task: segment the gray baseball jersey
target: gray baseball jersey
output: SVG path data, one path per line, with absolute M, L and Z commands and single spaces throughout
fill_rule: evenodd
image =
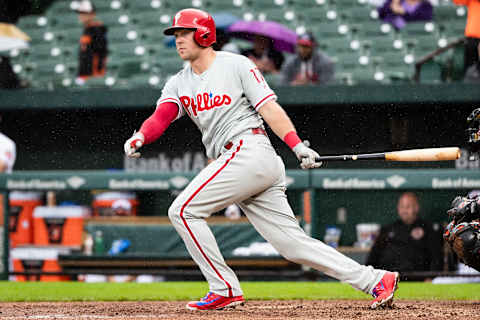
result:
M 276 99 L 276 95 L 270 88 L 256 66 L 247 57 L 222 51 L 216 53 L 216 57 L 210 68 L 200 75 L 194 73 L 189 64 L 167 82 L 158 101 L 157 105 L 163 102 L 174 102 L 180 106 L 177 119 L 181 117 L 186 113 L 190 117 L 200 130 L 202 134 L 202 140 L 209 158 L 217 158 L 223 146 L 233 138 L 248 129 L 262 127 L 263 121 L 257 111 L 269 100 Z
M 267 136 L 248 129 L 264 126 L 258 111 L 265 103 L 276 97 L 252 62 L 243 56 L 218 51 L 214 62 L 202 75 L 196 75 L 189 65 L 168 81 L 158 102 L 176 102 L 179 106 L 178 118 L 186 113 L 201 130 L 208 157 L 215 159 L 195 177 L 170 206 L 168 214 L 172 223 L 184 241 L 187 249 L 209 283 L 211 292 L 230 297 L 243 295 L 240 284 L 234 272 L 226 265 L 215 239 L 204 218 L 234 203 L 238 204 L 258 232 L 282 255 L 289 260 L 315 268 L 360 290 L 370 292 L 386 272 L 361 265 L 318 240 L 307 236 L 297 222 L 285 195 L 286 181 L 284 164 L 273 148 Z M 227 142 L 231 147 L 224 147 Z

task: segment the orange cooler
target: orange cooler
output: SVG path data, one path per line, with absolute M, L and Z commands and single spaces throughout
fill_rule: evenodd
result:
M 19 245 L 32 244 L 33 242 L 33 212 L 36 207 L 43 204 L 42 197 L 43 199 L 42 193 L 38 192 L 34 192 L 12 191 L 9 196 L 9 225 L 10 243 L 11 247 L 15 247 Z
M 69 254 L 69 249 L 49 248 L 48 247 L 42 248 L 37 248 L 23 247 L 21 248 L 13 248 L 10 252 L 10 259 L 11 257 L 14 272 L 33 272 L 35 271 L 40 272 L 61 272 L 62 269 L 58 263 L 58 254 Z M 70 280 L 70 276 L 60 275 L 16 275 L 14 277 L 15 281 L 25 282 L 26 281 L 66 281 Z
M 34 226 L 34 245 L 51 245 L 74 246 L 78 247 L 82 245 L 82 237 L 84 218 L 88 216 L 89 212 L 88 208 L 80 206 L 60 206 L 52 207 L 40 206 L 35 209 L 33 214 Z

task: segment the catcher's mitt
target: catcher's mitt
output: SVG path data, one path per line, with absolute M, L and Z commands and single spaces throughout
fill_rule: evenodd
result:
M 480 271 L 480 222 L 465 222 L 455 225 L 453 221 L 445 228 L 444 237 L 452 249 L 457 255 L 459 259 L 467 265 Z

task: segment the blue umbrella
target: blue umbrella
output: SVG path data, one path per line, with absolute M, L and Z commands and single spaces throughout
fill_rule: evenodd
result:
M 236 22 L 240 20 L 240 18 L 228 12 L 219 12 L 217 13 L 213 13 L 212 16 L 215 22 L 216 28 L 219 29 L 226 29 Z M 175 40 L 173 36 L 167 36 L 164 41 L 164 44 L 168 47 L 175 47 Z

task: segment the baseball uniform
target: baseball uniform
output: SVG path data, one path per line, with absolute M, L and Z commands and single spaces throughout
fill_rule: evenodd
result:
M 0 133 L 0 161 L 4 163 L 6 168 L 4 172 L 11 173 L 16 159 L 16 146 L 15 142 L 2 133 Z
M 167 82 L 157 103 L 174 102 L 179 106 L 178 118 L 186 115 L 196 124 L 202 134 L 202 138 L 208 157 L 216 159 L 200 172 L 174 201 L 168 212 L 171 221 L 184 241 L 189 252 L 209 283 L 211 292 L 228 297 L 243 295 L 237 276 L 226 264 L 220 252 L 215 239 L 204 218 L 234 203 L 239 205 L 258 232 L 286 259 L 312 267 L 367 293 L 372 293 L 372 289 L 382 278 L 386 271 L 361 265 L 318 240 L 309 237 L 300 227 L 287 201 L 284 164 L 273 148 L 264 130 L 263 121 L 258 112 L 266 102 L 277 98 L 253 63 L 247 57 L 225 52 L 216 52 L 216 57 L 208 69 L 201 74 L 195 74 L 189 64 Z

